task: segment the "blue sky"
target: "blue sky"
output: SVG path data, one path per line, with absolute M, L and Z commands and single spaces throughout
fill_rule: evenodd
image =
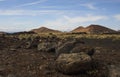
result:
M 83 26 L 85 27 L 91 24 L 98 24 L 111 28 L 115 30 L 120 30 L 120 0 L 0 0 L 0 31 L 14 32 L 19 31 L 23 31 L 27 30 L 28 31 L 32 29 L 37 28 L 44 26 L 49 28 L 64 31 L 68 31 L 73 29 L 79 26 Z

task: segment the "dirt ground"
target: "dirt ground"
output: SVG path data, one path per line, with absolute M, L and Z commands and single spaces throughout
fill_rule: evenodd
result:
M 17 49 L 12 48 L 17 45 L 20 42 L 15 40 L 11 38 L 0 38 L 0 77 L 99 77 L 97 76 L 92 76 L 84 74 L 74 75 L 65 75 L 57 71 L 56 72 L 55 65 L 55 53 L 53 52 L 41 52 L 36 49 L 37 48 L 27 49 L 26 49 L 21 48 Z M 96 52 L 94 56 L 92 57 L 96 60 L 107 65 L 119 65 L 120 63 L 120 41 L 113 41 L 109 39 L 104 39 L 100 40 L 94 39 L 83 39 L 84 42 L 85 40 L 86 45 L 88 45 L 94 47 L 96 50 Z

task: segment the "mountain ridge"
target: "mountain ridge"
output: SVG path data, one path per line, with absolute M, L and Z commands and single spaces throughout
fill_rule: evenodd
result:
M 88 25 L 87 27 L 80 26 L 68 32 L 67 30 L 67 33 L 72 33 L 70 32 L 75 33 L 83 33 L 81 32 L 86 33 L 92 33 L 90 34 L 94 33 L 92 34 L 96 33 L 94 34 L 99 33 L 97 34 L 106 33 L 116 33 L 120 32 L 120 30 L 118 31 L 116 31 L 107 27 L 101 25 L 91 24 L 92 25 Z M 42 26 L 42 27 L 30 30 L 31 31 L 27 31 L 27 33 L 32 33 L 30 32 L 37 33 L 62 33 L 62 31 L 56 30 Z M 6 32 L 0 31 L 1 34 L 6 33 L 8 32 Z M 22 33 L 20 32 L 13 32 L 16 33 Z M 26 31 L 21 32 L 24 33 L 26 33 Z M 64 32 L 63 31 L 63 33 L 64 33 Z
M 70 32 L 78 33 L 76 32 L 80 32 L 93 33 L 115 33 L 116 31 L 111 29 L 104 26 L 92 24 L 86 27 L 83 27 L 83 29 L 80 25 L 80 27 L 76 28 Z

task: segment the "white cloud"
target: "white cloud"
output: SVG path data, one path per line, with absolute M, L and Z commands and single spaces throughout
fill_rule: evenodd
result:
M 4 23 L 0 23 L 1 24 L 0 27 L 0 31 L 11 32 L 16 31 L 14 32 L 23 31 L 27 31 L 35 28 L 33 26 L 35 25 L 34 21 L 19 21 L 11 18 L 11 20 L 7 21 L 9 20 L 5 20 L 8 22 L 6 23 L 2 22 Z
M 0 2 L 4 1 L 6 0 L 0 0 Z
M 48 1 L 46 0 L 41 0 L 33 2 L 22 4 L 15 7 L 21 7 L 34 5 L 42 3 Z
M 61 10 L 61 12 L 58 10 L 0 10 L 0 15 L 28 15 L 33 16 L 45 14 L 59 14 L 63 12 Z
M 85 3 L 87 4 L 81 4 L 81 6 L 83 6 L 92 10 L 96 10 L 97 8 L 93 5 L 95 4 L 89 3 Z
M 100 0 L 103 2 L 109 2 L 107 3 L 112 2 L 120 2 L 120 0 Z
M 0 27 L 0 31 L 11 32 L 15 31 L 15 32 L 19 31 L 23 31 L 24 30 L 19 27 L 12 26 L 10 27 Z
M 116 15 L 113 17 L 118 20 L 120 20 L 120 14 Z
M 58 6 L 41 6 L 38 8 L 45 8 L 43 9 L 50 8 L 58 8 Z
M 62 17 L 53 21 L 48 21 L 44 24 L 42 25 L 50 28 L 52 28 L 65 31 L 68 30 L 70 30 L 81 24 L 88 23 L 88 21 L 91 25 L 92 22 L 100 21 L 98 20 L 104 20 L 108 18 L 105 16 L 97 16 L 87 15 L 89 16 L 81 17 L 82 16 L 74 17 L 62 16 Z
M 0 15 L 22 15 L 23 11 L 24 10 L 0 10 Z
M 81 17 L 75 17 L 73 18 L 66 16 L 63 17 L 69 21 L 69 22 L 74 23 L 79 23 L 77 22 L 81 23 L 86 22 L 97 21 L 102 19 L 106 19 L 108 17 L 104 16 L 97 16 L 87 15 L 89 16 Z

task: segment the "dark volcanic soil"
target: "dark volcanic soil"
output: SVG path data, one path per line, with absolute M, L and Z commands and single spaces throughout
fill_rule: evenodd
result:
M 15 40 L 16 39 L 8 38 L 0 38 L 0 77 L 99 77 L 97 76 L 90 76 L 85 74 L 75 75 L 65 75 L 57 71 L 56 72 L 55 65 L 55 53 L 51 52 L 41 52 L 36 49 L 37 48 L 31 49 L 25 49 L 21 48 L 17 49 L 12 48 L 20 42 Z M 95 48 L 96 50 L 96 52 L 94 56 L 93 56 L 95 60 L 100 61 L 98 62 L 105 63 L 107 65 L 112 65 L 110 64 L 119 65 L 120 63 L 120 41 L 114 41 L 106 39 L 102 40 L 88 40 L 86 39 L 84 40 L 86 44 L 91 46 Z

